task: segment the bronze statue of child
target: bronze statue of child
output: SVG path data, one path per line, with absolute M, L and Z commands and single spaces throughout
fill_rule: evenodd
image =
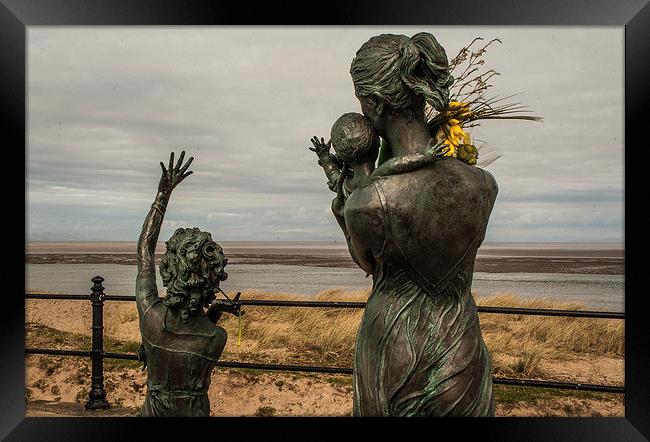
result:
M 160 263 L 161 278 L 167 290 L 165 298 L 159 298 L 156 284 L 155 251 L 165 211 L 173 189 L 193 172 L 187 170 L 192 161 L 192 157 L 183 165 L 184 151 L 174 166 L 174 153 L 171 153 L 168 168 L 161 162 L 162 174 L 155 199 L 145 219 L 137 248 L 136 302 L 139 315 L 142 340 L 139 355 L 147 370 L 147 395 L 139 416 L 208 416 L 210 409 L 208 394 L 212 371 L 226 344 L 227 332 L 215 324 L 223 312 L 240 315 L 239 293 L 234 300 L 215 300 L 215 293 L 220 290 L 219 283 L 227 278 L 225 270 L 227 260 L 220 246 L 212 240 L 210 233 L 194 228 L 178 228 L 166 244 L 167 249 Z
M 332 206 L 336 215 L 340 213 L 347 198 L 353 190 L 367 183 L 371 176 L 381 176 L 400 173 L 405 166 L 404 161 L 399 158 L 391 158 L 375 168 L 375 163 L 379 154 L 380 139 L 369 120 L 364 115 L 357 113 L 346 113 L 337 119 L 332 127 L 329 142 L 325 143 L 323 138 L 319 139 L 315 135 L 311 140 L 314 147 L 309 149 L 316 153 L 319 159 L 318 163 L 323 169 L 328 179 L 328 187 L 337 194 Z M 408 167 L 413 167 L 414 162 L 424 164 L 444 157 L 449 147 L 441 143 L 436 144 L 433 139 L 424 153 L 415 154 L 410 159 Z M 335 155 L 329 152 L 333 145 Z
M 316 153 L 319 159 L 318 163 L 323 169 L 328 179 L 328 187 L 334 192 L 339 186 L 345 198 L 357 187 L 363 183 L 374 171 L 379 148 L 379 138 L 369 120 L 361 114 L 355 113 L 346 113 L 337 119 L 331 130 L 331 140 L 326 144 L 323 138 L 319 139 L 315 135 L 311 140 L 314 147 L 309 149 Z M 333 144 L 335 154 L 330 154 L 330 148 Z

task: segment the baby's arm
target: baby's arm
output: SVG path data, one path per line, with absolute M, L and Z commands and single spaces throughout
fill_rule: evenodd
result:
M 336 184 L 341 174 L 341 165 L 336 161 L 336 157 L 330 153 L 331 140 L 326 144 L 323 138 L 319 139 L 315 135 L 311 140 L 314 147 L 308 149 L 316 153 L 319 159 L 318 163 L 323 169 L 328 179 L 328 187 L 335 192 Z
M 374 176 L 390 175 L 393 174 L 401 173 L 414 167 L 418 167 L 435 161 L 445 156 L 449 148 L 445 145 L 440 143 L 427 147 L 423 152 L 414 154 L 404 157 L 394 157 L 387 160 L 375 169 L 373 173 Z

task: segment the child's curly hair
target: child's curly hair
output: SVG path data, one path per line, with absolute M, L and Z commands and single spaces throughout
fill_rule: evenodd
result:
M 219 288 L 219 283 L 227 278 L 227 274 L 224 270 L 227 260 L 220 246 L 212 240 L 210 233 L 201 231 L 197 228 L 178 228 L 166 243 L 167 250 L 161 261 L 160 272 L 163 284 L 168 290 L 163 302 L 168 307 L 181 310 L 181 315 L 183 319 L 189 318 L 190 314 L 196 313 L 208 306 L 215 298 L 215 293 Z

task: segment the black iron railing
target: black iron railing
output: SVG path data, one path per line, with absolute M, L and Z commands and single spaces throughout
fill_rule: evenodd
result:
M 103 383 L 103 359 L 108 358 L 130 360 L 138 360 L 138 355 L 131 353 L 121 353 L 107 352 L 103 350 L 103 305 L 105 301 L 126 301 L 135 302 L 135 295 L 105 295 L 103 286 L 104 278 L 97 276 L 91 279 L 93 283 L 90 295 L 55 294 L 51 293 L 39 294 L 26 293 L 25 298 L 30 299 L 91 300 L 92 305 L 92 350 L 75 350 L 32 348 L 26 348 L 26 354 L 58 355 L 63 356 L 90 357 L 92 362 L 91 379 L 91 389 L 85 409 L 105 409 L 109 407 Z M 625 313 L 615 312 L 539 309 L 503 307 L 477 306 L 479 313 L 553 316 L 583 318 L 616 319 L 625 319 Z M 539 380 L 493 377 L 494 384 L 574 390 L 616 393 L 625 393 L 625 386 L 562 382 Z M 217 361 L 216 367 L 258 369 L 262 370 L 343 374 L 352 375 L 352 368 L 303 365 L 268 364 L 228 361 Z M 279 307 L 336 308 L 365 308 L 366 302 L 310 301 L 241 300 L 241 305 Z

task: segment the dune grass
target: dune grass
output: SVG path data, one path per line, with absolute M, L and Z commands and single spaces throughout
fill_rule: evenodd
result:
M 241 345 L 238 345 L 239 319 L 226 313 L 219 322 L 228 332 L 229 338 L 221 360 L 275 363 L 311 364 L 348 367 L 352 366 L 355 339 L 364 309 L 243 306 L 245 313 L 242 318 Z M 479 317 L 483 337 L 492 357 L 493 372 L 497 375 L 527 377 L 544 377 L 542 366 L 545 361 L 561 361 L 572 358 L 598 356 L 620 358 L 624 357 L 624 322 L 620 320 L 480 313 Z M 118 302 L 107 302 L 105 310 L 105 337 L 139 342 L 138 318 L 134 303 Z M 370 290 L 352 291 L 334 289 L 324 291 L 313 297 L 284 293 L 244 291 L 240 299 L 347 301 L 366 301 Z M 574 310 L 585 309 L 582 304 L 574 302 L 559 302 L 546 299 L 525 299 L 509 293 L 488 297 L 475 296 L 478 305 Z M 125 330 L 129 331 L 125 338 Z
M 541 366 L 544 360 L 562 361 L 575 356 L 589 356 L 624 357 L 624 322 L 616 319 L 606 319 L 494 314 L 480 314 L 480 320 L 483 337 L 492 355 L 493 370 L 496 374 L 511 375 L 522 375 L 526 377 L 538 377 L 542 375 Z M 559 302 L 546 299 L 523 299 L 511 294 L 502 294 L 495 296 L 477 299 L 477 305 L 505 307 L 519 307 L 543 309 L 584 310 L 584 305 L 576 302 Z M 511 359 L 509 363 L 502 362 Z
M 491 354 L 493 376 L 584 382 L 584 367 L 597 359 L 620 360 L 624 357 L 624 321 L 617 320 L 480 313 L 479 317 L 483 337 Z M 355 338 L 364 309 L 245 306 L 242 321 L 242 342 L 238 346 L 239 320 L 231 315 L 224 315 L 220 323 L 228 332 L 229 337 L 221 361 L 300 364 L 352 367 Z M 623 396 L 612 394 L 494 385 L 496 402 L 505 414 L 520 406 L 534 408 L 535 412 L 557 414 L 559 407 L 575 407 L 570 410 L 562 408 L 564 415 L 579 416 L 603 412 L 590 408 L 593 401 L 603 401 L 603 407 L 620 406 Z M 135 302 L 107 302 L 104 311 L 104 346 L 106 351 L 133 353 L 138 349 L 140 339 Z M 80 332 L 65 331 L 72 323 L 53 319 L 54 327 L 31 322 L 26 324 L 26 345 L 31 347 L 54 348 L 90 349 L 90 318 L 86 318 Z M 580 303 L 561 303 L 546 299 L 526 299 L 505 293 L 496 296 L 484 297 L 475 296 L 478 305 L 575 310 L 585 309 Z M 282 293 L 242 292 L 242 299 L 346 301 L 366 301 L 369 290 L 351 292 L 336 289 L 322 292 L 313 297 Z M 27 360 L 49 373 L 57 370 L 66 358 L 54 356 L 31 356 Z M 142 365 L 138 361 L 106 359 L 104 372 L 124 374 L 126 369 L 139 369 Z M 77 366 L 76 378 L 80 387 L 76 401 L 85 401 L 87 396 L 86 384 L 90 375 L 88 362 Z M 553 370 L 546 372 L 548 366 L 564 367 L 569 372 L 579 365 L 574 377 L 556 378 Z M 350 386 L 351 376 L 323 376 L 331 384 Z M 591 380 L 596 383 L 623 383 L 622 367 L 611 378 Z M 70 303 L 80 312 L 90 307 L 74 301 L 60 301 Z M 258 415 L 272 415 L 276 410 L 260 407 Z M 313 376 L 309 373 L 295 373 L 299 376 Z M 265 373 L 265 371 L 244 369 L 245 371 Z M 27 399 L 31 390 L 26 388 Z
M 363 313 L 362 309 L 335 308 L 269 307 L 245 306 L 242 321 L 242 348 L 237 345 L 239 319 L 231 315 L 224 315 L 221 325 L 228 331 L 229 337 L 226 352 L 231 353 L 245 352 L 245 356 L 265 359 L 265 353 L 280 362 L 299 362 L 350 366 L 352 359 L 356 334 Z M 309 299 L 320 301 L 362 301 L 368 298 L 368 291 L 346 292 L 338 290 L 327 290 Z M 276 293 L 251 292 L 242 292 L 242 299 L 305 300 L 305 296 Z
M 234 357 L 237 352 L 248 358 L 286 362 L 306 362 L 327 365 L 351 366 L 356 333 L 363 313 L 361 309 L 252 307 L 245 307 L 241 348 L 237 345 L 238 319 L 229 315 L 221 323 L 230 335 L 225 356 Z M 611 357 L 624 357 L 624 323 L 620 320 L 480 313 L 480 320 L 483 337 L 493 357 L 493 371 L 504 375 L 539 376 L 541 363 L 545 360 L 560 360 L 579 355 L 595 355 Z M 476 297 L 477 305 L 483 305 L 571 310 L 585 309 L 583 305 L 573 302 L 559 302 L 546 299 L 525 299 L 507 293 L 489 297 Z M 312 299 L 326 301 L 366 301 L 369 291 L 347 292 L 340 290 L 327 290 Z M 301 296 L 277 293 L 244 292 L 241 299 L 305 299 Z

